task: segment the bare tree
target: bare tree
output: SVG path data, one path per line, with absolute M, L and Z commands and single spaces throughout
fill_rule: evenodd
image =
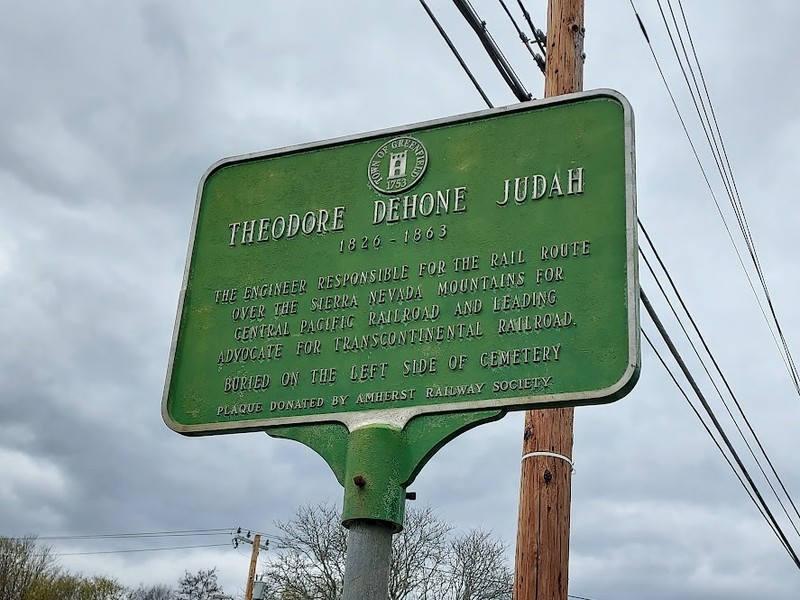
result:
M 189 573 L 187 570 L 184 575 L 178 582 L 178 589 L 176 597 L 179 600 L 210 600 L 213 594 L 222 594 L 222 590 L 217 581 L 216 567 L 211 569 L 200 570 L 196 573 Z
M 174 597 L 168 587 L 167 594 L 144 594 L 145 587 L 141 586 L 137 591 L 131 592 L 113 578 L 98 575 L 88 576 L 70 573 L 60 568 L 49 547 L 37 545 L 35 537 L 17 538 L 0 538 L 0 600 L 173 600 Z M 153 586 L 151 590 L 157 590 L 160 586 Z
M 431 590 L 437 588 L 436 581 L 447 561 L 448 556 L 447 543 L 452 527 L 438 517 L 433 509 L 429 506 L 419 510 L 410 509 L 406 516 L 403 530 L 394 537 L 392 545 L 392 565 L 390 571 L 389 600 L 403 600 L 407 598 L 426 598 Z
M 175 596 L 175 591 L 168 586 L 161 584 L 157 584 L 149 586 L 142 584 L 134 590 L 129 591 L 128 600 L 174 600 Z
M 511 600 L 513 587 L 513 573 L 506 562 L 507 546 L 501 541 L 493 538 L 490 533 L 478 529 L 469 531 L 453 540 L 450 549 L 448 570 L 450 574 L 445 579 L 444 588 L 437 597 L 442 599 L 463 600 Z
M 274 548 L 278 551 L 278 560 L 270 561 L 264 573 L 269 597 L 284 600 L 336 600 L 341 597 L 346 543 L 346 532 L 339 522 L 337 511 L 327 504 L 305 506 L 298 509 L 294 518 L 286 523 L 275 523 L 280 532 Z
M 452 527 L 438 516 L 432 508 L 412 509 L 406 515 L 403 531 L 394 536 L 388 600 L 509 600 L 512 577 L 507 563 L 505 545 L 486 532 L 472 531 L 460 536 L 452 536 Z M 299 509 L 291 521 L 276 524 L 281 533 L 274 544 L 275 554 L 271 557 L 263 573 L 269 600 L 340 600 L 342 593 L 346 547 L 346 530 L 340 525 L 338 511 L 326 503 L 318 506 L 305 506 Z
M 0 597 L 4 600 L 27 600 L 42 581 L 54 579 L 60 573 L 55 558 L 48 547 L 38 547 L 34 536 L 24 538 L 0 538 Z

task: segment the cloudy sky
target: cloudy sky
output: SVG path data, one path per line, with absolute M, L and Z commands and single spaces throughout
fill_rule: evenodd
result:
M 199 178 L 219 158 L 391 127 L 478 110 L 486 107 L 417 2 L 201 2 L 2 1 L 0 27 L 0 307 L 0 535 L 65 536 L 241 527 L 269 532 L 305 501 L 341 502 L 341 490 L 324 462 L 304 446 L 255 433 L 201 438 L 183 438 L 162 424 L 160 405 Z M 599 600 L 797 598 L 800 574 L 651 351 L 644 346 L 641 381 L 628 397 L 611 405 L 576 410 L 570 580 L 570 593 Z M 800 458 L 797 451 L 798 398 L 627 1 L 588 2 L 585 88 L 616 88 L 628 98 L 635 111 L 639 215 L 790 493 L 800 495 Z M 799 220 L 796 205 L 800 92 L 793 39 L 800 23 L 800 7 L 784 0 L 683 2 L 766 279 L 789 346 L 800 347 L 795 245 Z M 461 529 L 481 524 L 514 545 L 522 431 L 521 414 L 515 413 L 454 440 L 428 464 L 411 489 Z M 226 547 L 162 552 L 78 554 L 167 545 L 227 544 L 225 536 L 137 541 L 51 541 L 65 567 L 116 577 L 125 584 L 172 583 L 186 570 L 215 566 L 228 593 L 241 591 L 248 568 L 247 550 Z M 639 10 L 737 243 L 740 237 L 654 1 L 638 0 Z M 516 102 L 451 2 L 433 0 L 432 5 L 496 107 Z M 534 96 L 542 96 L 543 80 L 496 1 L 472 2 Z M 677 341 L 680 331 L 643 267 L 642 284 Z M 544 27 L 545 1 L 525 2 L 539 28 Z M 796 549 L 800 539 L 785 519 L 781 522 Z

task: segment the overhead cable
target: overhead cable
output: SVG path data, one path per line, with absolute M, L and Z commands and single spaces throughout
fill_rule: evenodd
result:
M 710 406 L 672 340 L 643 290 L 640 290 L 640 297 L 647 312 L 673 357 L 710 419 L 728 451 L 756 497 L 763 508 L 768 520 L 779 539 L 786 549 L 795 565 L 800 569 L 800 559 L 788 539 L 752 478 L 750 474 Z
M 736 452 L 728 437 L 710 406 L 706 401 L 688 370 L 686 365 L 677 353 L 677 351 L 663 328 L 663 326 L 651 312 L 651 317 L 657 325 L 662 337 L 666 337 L 667 344 L 675 356 L 678 363 L 701 402 L 705 410 L 718 433 L 719 437 L 723 440 L 730 453 L 730 457 L 724 451 L 721 443 L 713 433 L 710 427 L 702 417 L 696 407 L 689 401 L 688 396 L 678 384 L 676 379 L 658 353 L 653 345 L 654 350 L 683 395 L 707 432 L 711 437 L 717 447 L 752 501 L 753 501 L 756 507 L 791 558 L 796 566 L 800 567 L 800 561 L 797 554 L 777 521 L 771 511 L 760 491 Z M 728 226 L 715 195 L 714 190 L 706 173 L 695 146 L 679 108 L 652 46 L 644 24 L 638 14 L 632 0 L 630 1 L 641 30 L 647 42 L 654 60 L 672 101 L 672 102 L 693 152 L 707 186 L 713 198 L 718 211 L 723 218 L 723 222 L 742 266 L 746 274 L 752 290 L 758 301 L 758 296 L 755 292 L 754 286 L 733 238 L 732 234 Z M 783 490 L 796 512 L 797 510 L 783 483 L 755 433 L 749 423 L 749 422 L 732 392 L 730 392 L 751 432 L 777 479 L 780 483 Z M 685 310 L 702 341 L 704 346 L 730 391 L 730 387 L 721 372 L 697 327 L 695 322 L 683 305 Z M 775 489 L 766 474 L 759 461 L 756 459 L 760 469 L 782 507 L 786 515 L 794 528 L 794 522 L 788 513 L 785 506 L 778 497 Z M 744 436 L 743 432 L 734 418 L 729 408 L 726 403 L 726 407 L 729 415 L 736 425 L 736 426 L 755 459 L 755 454 L 752 448 Z M 651 240 L 647 240 L 651 242 L 651 246 L 675 290 L 677 296 L 677 289 L 674 288 L 674 283 L 665 268 L 653 246 Z M 721 392 L 711 376 L 709 370 L 704 364 L 704 368 L 721 398 Z M 473 27 L 480 36 L 480 31 L 485 31 L 485 23 L 479 21 L 480 27 L 476 29 L 473 24 Z M 642 291 L 642 298 L 644 303 L 652 309 Z M 642 330 L 644 335 L 648 342 L 652 347 L 652 343 L 644 330 Z M 766 321 L 766 315 L 759 299 L 759 304 Z M 506 80 L 512 90 L 515 90 L 513 83 Z M 543 35 L 536 36 L 538 42 L 542 42 Z M 465 13 L 462 9 L 462 14 L 469 20 L 469 13 Z M 699 355 L 696 348 L 689 338 L 695 353 Z M 687 337 L 689 337 L 681 322 L 681 327 Z M 582 600 L 581 597 L 569 595 L 577 600 Z M 531 21 L 528 22 L 532 29 L 536 31 Z M 485 47 L 491 58 L 492 55 L 490 49 Z M 670 302 L 673 313 L 677 316 L 674 308 Z M 520 6 L 526 14 L 526 12 L 520 0 Z M 664 293 L 663 286 L 658 282 L 663 294 Z M 454 1 L 461 9 L 459 1 Z M 501 4 L 506 8 L 505 3 L 501 0 Z M 734 462 L 738 465 L 738 469 L 734 466 Z M 773 332 L 773 339 L 777 342 Z M 530 15 L 525 15 L 528 20 Z M 783 362 L 787 362 L 786 356 Z M 682 298 L 680 303 L 684 304 Z M 443 30 L 439 31 L 444 35 Z M 646 237 L 650 237 L 645 232 Z M 669 303 L 669 298 L 665 295 Z M 769 331 L 772 332 L 771 326 Z
M 800 519 L 800 513 L 785 484 L 768 454 L 716 359 L 698 325 L 688 308 L 673 279 L 656 248 L 640 218 L 638 222 L 642 232 L 671 287 L 673 293 L 679 302 L 693 329 L 737 409 L 743 421 L 783 492 L 793 509 L 796 516 Z M 646 264 L 679 323 L 683 332 L 704 368 L 736 428 L 780 505 L 795 531 L 799 535 L 798 527 L 780 497 L 755 452 L 751 446 L 705 364 L 684 326 L 646 255 L 640 245 L 640 252 Z
M 642 334 L 646 341 L 685 400 L 729 466 L 747 494 L 755 506 L 772 530 L 776 533 L 775 528 L 767 517 L 763 507 L 758 501 L 755 495 L 747 485 L 742 475 L 737 469 L 733 461 L 726 452 L 718 438 L 713 432 L 698 409 L 690 399 L 688 394 L 679 383 L 677 377 L 669 367 L 666 361 L 657 348 L 644 328 L 642 328 Z M 785 549 L 786 547 L 785 543 L 781 542 Z
M 136 532 L 126 533 L 98 534 L 59 535 L 47 536 L 35 536 L 36 540 L 45 541 L 93 540 L 112 539 L 136 539 L 151 538 L 207 536 L 230 535 L 234 528 L 217 528 L 215 529 L 177 530 L 171 531 Z
M 489 108 L 493 108 L 493 105 L 474 76 L 447 34 L 424 0 L 419 0 L 424 9 L 442 37 L 455 56 L 461 66 Z
M 533 97 L 526 89 L 488 31 L 486 23 L 478 15 L 468 0 L 452 0 L 477 35 L 488 55 L 512 91 L 521 103 L 529 100 Z
M 769 487 L 795 532 L 800 536 L 800 530 L 783 502 L 770 478 L 767 474 L 759 458 L 747 438 L 716 383 L 693 341 L 686 330 L 681 319 L 654 271 L 646 255 L 642 252 L 642 257 L 650 271 L 656 279 L 656 283 L 661 291 L 686 338 L 712 384 L 729 417 Z M 763 448 L 754 431 L 751 430 L 752 434 L 759 443 L 759 447 Z M 794 507 L 794 503 L 787 492 L 788 499 Z M 768 456 L 763 452 L 768 462 L 772 464 Z M 749 423 L 746 416 L 742 413 L 745 421 Z M 730 394 L 735 398 L 729 387 Z M 776 471 L 775 476 L 779 478 Z
M 542 57 L 546 57 L 546 37 L 541 29 L 536 28 L 531 18 L 530 14 L 523 4 L 522 0 L 517 0 L 519 6 L 522 12 L 524 17 L 530 28 L 535 41 L 537 44 L 542 54 Z
M 504 0 L 499 0 L 500 3 L 516 30 L 520 39 L 539 68 L 544 75 L 545 71 L 545 62 L 542 56 L 533 51 L 530 45 L 530 40 L 526 34 L 522 30 L 519 26 L 516 20 L 508 8 Z
M 200 549 L 221 547 L 230 545 L 226 544 L 192 545 L 184 546 L 162 547 L 131 549 L 110 550 L 100 551 L 71 552 L 65 553 L 54 553 L 53 555 L 58 557 L 71 556 L 96 555 L 117 554 L 166 551 L 193 549 Z
M 692 86 L 678 50 L 677 45 L 660 0 L 657 0 L 662 18 L 691 96 L 725 188 L 757 274 L 771 316 L 770 320 L 735 241 L 693 140 L 655 51 L 646 29 L 633 1 L 629 0 L 630 4 L 673 105 L 700 170 L 759 307 L 792 381 L 796 392 L 800 396 L 800 376 L 778 317 L 747 221 L 724 144 L 705 80 L 697 55 L 682 5 L 680 9 L 703 85 L 703 89 L 708 99 L 704 101 L 691 66 L 690 70 L 696 86 Z M 684 51 L 685 63 L 691 65 L 671 3 L 669 7 L 676 29 L 676 34 Z M 707 101 L 714 126 L 708 120 L 709 111 L 704 108 Z

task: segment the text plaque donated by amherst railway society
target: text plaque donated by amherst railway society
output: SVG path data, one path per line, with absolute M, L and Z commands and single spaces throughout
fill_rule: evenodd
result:
M 205 434 L 262 429 L 267 426 L 340 420 L 351 427 L 371 421 L 401 424 L 422 413 L 499 408 L 528 408 L 608 402 L 625 394 L 636 382 L 639 362 L 632 115 L 627 101 L 615 92 L 598 91 L 493 110 L 371 134 L 222 160 L 209 169 L 201 183 L 163 404 L 164 421 L 181 434 Z

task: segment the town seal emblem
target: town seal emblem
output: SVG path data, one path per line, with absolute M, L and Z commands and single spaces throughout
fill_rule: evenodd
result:
M 414 137 L 408 136 L 400 136 L 387 141 L 378 148 L 370 159 L 368 169 L 368 176 L 370 183 L 375 190 L 384 194 L 392 194 L 402 192 L 411 188 L 421 179 L 427 167 L 428 161 L 428 154 L 424 145 Z

